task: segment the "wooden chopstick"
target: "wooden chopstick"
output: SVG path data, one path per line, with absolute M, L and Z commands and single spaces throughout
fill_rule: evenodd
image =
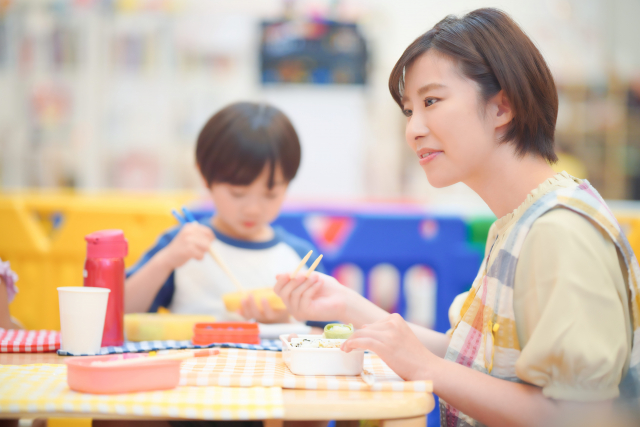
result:
M 318 257 L 314 262 L 306 274 L 306 278 L 309 278 L 310 276 L 316 268 L 323 257 L 322 253 L 321 255 L 318 256 Z
M 156 356 L 151 356 L 135 358 L 107 361 L 93 361 L 90 366 L 108 367 L 112 367 L 145 364 L 156 361 L 169 360 L 179 360 L 197 357 L 203 357 L 215 355 L 219 353 L 219 350 L 215 349 L 204 349 L 206 350 L 188 351 L 181 351 L 173 353 Z
M 313 250 L 310 250 L 306 255 L 300 262 L 296 269 L 291 273 L 290 278 L 292 279 L 297 275 L 300 270 L 306 263 L 313 252 Z
M 212 247 L 209 248 L 209 253 L 214 260 L 231 280 L 238 290 L 243 293 L 245 292 L 244 288 L 238 280 L 233 274 L 227 265 L 222 260 L 216 250 Z

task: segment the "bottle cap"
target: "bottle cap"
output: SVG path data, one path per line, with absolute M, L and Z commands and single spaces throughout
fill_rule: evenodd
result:
M 122 230 L 101 230 L 85 236 L 85 240 L 87 241 L 87 258 L 124 258 L 128 253 L 128 243 Z

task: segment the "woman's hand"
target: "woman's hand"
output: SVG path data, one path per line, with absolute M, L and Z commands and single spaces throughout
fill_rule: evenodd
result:
M 429 379 L 426 367 L 431 363 L 437 363 L 439 358 L 424 347 L 405 320 L 399 314 L 392 314 L 381 320 L 371 324 L 365 325 L 354 333 L 341 347 L 343 351 L 348 352 L 355 349 L 372 350 L 397 374 L 405 380 L 422 380 Z
M 253 319 L 258 322 L 266 324 L 275 323 L 290 323 L 289 312 L 285 309 L 273 309 L 270 305 L 267 299 L 262 299 L 261 303 L 262 307 L 259 307 L 253 295 L 249 295 L 241 301 L 240 314 L 246 319 Z
M 292 279 L 288 273 L 278 275 L 274 290 L 280 297 L 287 307 L 290 314 L 299 320 L 312 320 L 319 321 L 344 320 L 346 308 L 349 300 L 354 296 L 361 297 L 338 282 L 333 277 L 315 272 L 307 279 L 303 273 Z
M 202 260 L 209 249 L 211 244 L 215 238 L 213 231 L 208 227 L 196 222 L 192 222 L 184 225 L 170 243 L 164 250 L 163 258 L 169 265 L 172 270 L 181 266 L 191 259 L 195 259 Z

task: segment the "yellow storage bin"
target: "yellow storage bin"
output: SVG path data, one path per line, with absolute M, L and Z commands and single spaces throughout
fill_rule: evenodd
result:
M 170 314 L 144 313 L 134 313 L 125 315 L 124 321 L 125 335 L 128 341 L 178 340 L 191 340 L 194 333 L 194 325 L 197 323 L 208 323 L 215 322 L 215 317 L 206 315 Z
M 56 288 L 62 286 L 82 286 L 86 244 L 84 236 L 96 230 L 116 228 L 122 229 L 129 243 L 129 254 L 125 260 L 126 267 L 131 266 L 156 240 L 162 232 L 177 224 L 171 213 L 171 209 L 178 208 L 189 201 L 195 199 L 195 194 L 183 193 L 152 195 L 108 193 L 86 195 L 63 192 L 0 193 L 0 259 L 11 261 L 11 268 L 20 276 L 17 284 L 19 292 L 9 310 L 27 329 L 59 329 L 58 298 Z

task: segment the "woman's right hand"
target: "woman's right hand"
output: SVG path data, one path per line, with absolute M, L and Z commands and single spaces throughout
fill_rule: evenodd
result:
M 195 222 L 191 222 L 184 225 L 170 243 L 163 251 L 167 262 L 172 270 L 181 266 L 191 259 L 195 259 L 202 260 L 209 249 L 211 244 L 215 238 L 213 231 L 207 226 Z
M 301 273 L 292 279 L 288 273 L 277 275 L 277 281 L 274 290 L 284 302 L 290 314 L 298 320 L 332 321 L 343 321 L 348 303 L 354 296 L 359 297 L 356 293 L 341 284 L 335 278 L 314 271 L 308 279 Z

